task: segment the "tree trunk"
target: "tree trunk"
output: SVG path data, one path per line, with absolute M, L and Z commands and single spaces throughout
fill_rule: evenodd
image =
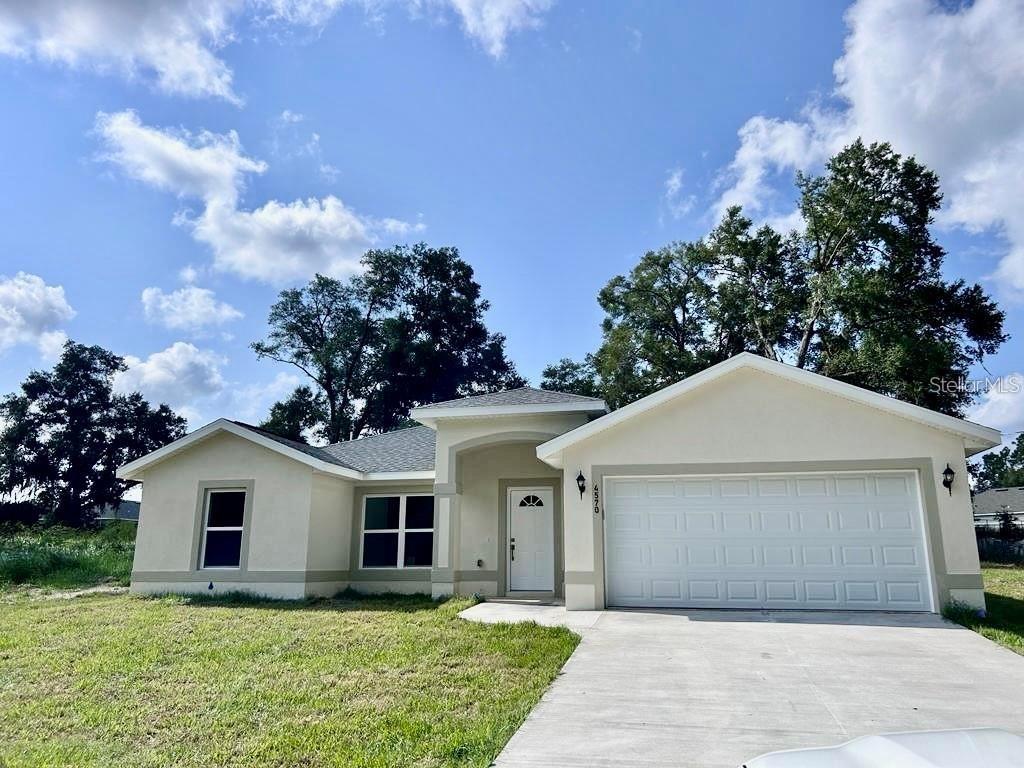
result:
M 342 442 L 343 437 L 341 431 L 338 417 L 337 396 L 332 387 L 329 388 L 325 387 L 324 390 L 328 406 L 328 442 L 332 444 Z
M 806 364 L 806 359 L 809 351 L 810 343 L 815 331 L 815 319 L 813 318 L 806 324 L 800 344 L 795 364 L 799 368 L 804 368 Z

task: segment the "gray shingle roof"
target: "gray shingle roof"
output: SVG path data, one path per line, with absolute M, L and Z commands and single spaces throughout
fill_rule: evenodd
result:
M 360 469 L 345 462 L 341 457 L 328 453 L 325 448 L 321 448 L 287 438 L 253 425 L 244 422 L 234 421 L 237 425 L 261 435 L 281 444 L 323 461 L 350 469 Z
M 598 409 L 603 408 L 603 401 L 597 398 L 535 388 L 526 386 L 517 389 L 460 398 L 422 406 L 416 410 L 426 410 L 450 408 L 562 404 L 591 403 Z
M 397 472 L 430 471 L 434 469 L 434 458 L 436 433 L 428 427 L 419 426 L 320 447 L 313 446 L 283 437 L 247 423 L 236 421 L 234 423 L 284 445 L 331 464 L 363 472 Z
M 321 447 L 313 446 L 283 437 L 247 423 L 235 421 L 237 425 L 260 434 L 281 444 L 328 463 L 362 472 L 413 472 L 434 470 L 436 432 L 427 426 L 418 426 Z M 596 410 L 604 410 L 604 402 L 597 398 L 530 387 L 516 389 L 456 399 L 423 406 L 424 410 L 451 408 L 565 404 L 590 404 Z
M 1011 487 L 1009 488 L 994 488 L 975 494 L 973 501 L 975 514 L 994 514 L 1001 511 L 1005 505 L 1012 512 L 1019 512 L 1024 511 L 1024 487 Z
M 330 445 L 321 449 L 348 465 L 364 472 L 400 472 L 429 471 L 434 469 L 436 431 L 422 425 L 345 442 Z

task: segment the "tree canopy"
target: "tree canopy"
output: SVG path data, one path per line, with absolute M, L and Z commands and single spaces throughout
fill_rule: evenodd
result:
M 184 435 L 186 423 L 164 404 L 154 408 L 138 393 L 123 394 L 113 392 L 114 375 L 126 368 L 122 358 L 97 346 L 88 346 L 68 341 L 57 364 L 49 371 L 32 371 L 21 385 L 20 393 L 10 394 L 0 402 L 0 494 L 28 496 L 47 510 L 50 521 L 71 526 L 87 525 L 102 506 L 120 504 L 128 484 L 115 478 L 115 468 Z
M 307 286 L 283 291 L 269 313 L 269 337 L 251 345 L 258 356 L 294 365 L 309 377 L 313 388 L 275 405 L 264 426 L 292 437 L 311 427 L 317 437 L 332 442 L 357 438 L 363 434 L 388 431 L 404 423 L 412 406 L 518 386 L 524 383 L 505 354 L 504 336 L 487 330 L 483 316 L 488 308 L 472 270 L 454 248 L 434 248 L 421 244 L 369 251 L 362 260 L 363 271 L 345 282 L 318 274 Z
M 805 230 L 783 234 L 766 225 L 757 227 L 735 206 L 708 236 L 696 242 L 678 242 L 645 254 L 629 274 L 612 278 L 597 297 L 605 314 L 601 347 L 581 365 L 564 360 L 544 371 L 543 387 L 569 382 L 574 389 L 596 390 L 616 408 L 746 350 L 946 413 L 960 415 L 972 396 L 966 387 L 932 387 L 932 379 L 963 380 L 970 369 L 1004 342 L 1003 313 L 979 286 L 942 277 L 945 252 L 929 230 L 942 199 L 937 176 L 914 159 L 901 157 L 887 144 L 866 145 L 859 140 L 832 157 L 821 175 L 798 175 L 796 183 Z
M 992 488 L 1024 486 L 1024 433 L 1017 437 L 1012 446 L 1005 446 L 996 451 L 991 451 L 982 455 L 979 460 L 970 462 L 969 468 L 975 484 L 973 489 L 978 493 Z

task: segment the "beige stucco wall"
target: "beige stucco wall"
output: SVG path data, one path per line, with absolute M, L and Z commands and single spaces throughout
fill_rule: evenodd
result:
M 505 542 L 504 527 L 501 523 L 507 509 L 501 480 L 535 480 L 541 478 L 559 479 L 561 472 L 538 460 L 536 456 L 536 442 L 499 445 L 470 450 L 459 456 L 461 530 L 455 568 L 463 573 L 460 591 L 479 591 L 489 595 L 496 594 L 498 581 L 496 574 L 504 562 L 499 556 L 499 545 L 504 553 Z M 477 567 L 477 559 L 483 559 L 483 567 Z M 479 572 L 484 574 L 478 577 L 470 575 Z
M 930 459 L 935 470 L 922 475 L 924 504 L 941 536 L 938 562 L 933 564 L 940 578 L 940 604 L 953 596 L 983 605 L 964 450 L 960 437 L 769 374 L 743 369 L 571 446 L 562 454 L 565 477 L 574 476 L 580 468 L 591 481 L 607 468 L 625 465 L 666 465 L 668 472 L 681 470 L 667 465 L 719 465 L 727 463 L 801 463 L 806 472 L 806 462 L 885 461 L 916 467 L 921 463 L 901 460 Z M 603 529 L 600 515 L 594 515 L 591 490 L 582 501 L 571 482 L 564 489 L 566 597 L 569 608 L 603 607 Z M 951 497 L 942 486 L 939 474 L 948 462 L 957 474 Z
M 314 473 L 312 479 L 310 518 L 308 530 L 307 559 L 306 566 L 309 571 L 348 571 L 350 566 L 350 556 L 354 491 L 352 483 L 340 478 Z
M 562 434 L 587 422 L 586 414 L 569 413 L 565 414 L 548 414 L 535 416 L 495 417 L 483 419 L 455 419 L 441 421 L 436 427 L 437 437 L 435 458 L 436 468 L 436 482 L 440 484 L 457 482 L 451 459 L 459 452 L 483 445 L 490 441 L 504 442 L 518 435 L 525 441 L 531 440 L 540 441 Z
M 300 597 L 306 594 L 330 594 L 343 586 L 349 548 L 352 488 L 348 481 L 316 474 L 310 467 L 236 436 L 221 432 L 145 470 L 143 478 L 144 491 L 136 542 L 132 590 L 146 593 L 205 591 L 212 580 L 216 592 L 239 590 L 279 597 Z M 229 485 L 236 482 L 251 483 L 253 489 L 243 546 L 243 567 L 237 571 L 197 569 L 203 488 L 222 483 Z

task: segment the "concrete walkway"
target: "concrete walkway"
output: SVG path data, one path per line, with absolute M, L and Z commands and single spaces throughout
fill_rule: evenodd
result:
M 992 726 L 1024 734 L 1024 658 L 935 615 L 733 611 L 618 611 L 574 613 L 557 606 L 485 603 L 464 611 L 464 618 L 489 622 L 534 620 L 546 624 L 567 624 L 584 639 L 547 693 L 495 762 L 502 768 L 638 768 L 642 767 L 735 768 L 756 755 L 775 750 L 836 744 L 861 735 L 896 731 Z

